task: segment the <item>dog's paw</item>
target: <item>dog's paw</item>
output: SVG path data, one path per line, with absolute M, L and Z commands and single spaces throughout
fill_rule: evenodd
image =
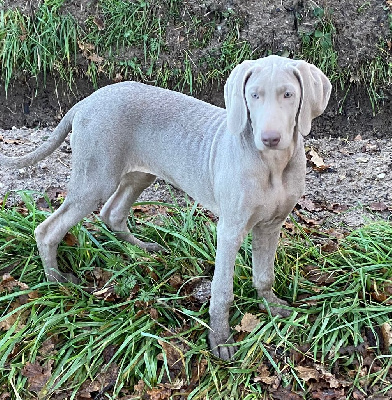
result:
M 71 273 L 58 272 L 54 273 L 51 273 L 46 275 L 48 281 L 54 283 L 68 283 L 79 284 L 80 280 L 73 274 Z
M 219 335 L 214 332 L 210 331 L 209 336 L 209 342 L 211 350 L 214 356 L 226 361 L 232 359 L 237 350 L 237 347 L 232 345 L 235 341 L 231 338 L 227 338 L 225 339 L 222 337 L 227 335 Z
M 153 253 L 157 252 L 168 253 L 167 249 L 166 249 L 162 246 L 156 243 L 150 243 L 144 242 L 143 247 L 143 249 L 147 251 L 148 252 Z
M 279 298 L 272 293 L 265 293 L 267 294 L 263 294 L 259 297 L 262 297 L 267 301 L 268 305 L 268 307 L 272 316 L 275 316 L 288 317 L 292 314 L 292 310 L 288 309 L 289 305 L 287 302 Z M 267 311 L 267 307 L 263 304 L 262 303 L 258 305 L 262 311 Z M 280 307 L 283 306 L 285 307 Z

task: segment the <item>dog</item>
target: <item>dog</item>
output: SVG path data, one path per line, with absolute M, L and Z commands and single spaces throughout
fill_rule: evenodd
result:
M 306 159 L 302 137 L 310 132 L 312 120 L 323 113 L 330 97 L 331 85 L 327 77 L 315 66 L 304 61 L 289 59 L 277 56 L 270 56 L 261 59 L 244 61 L 233 69 L 224 87 L 226 110 L 177 92 L 129 81 L 103 87 L 71 108 L 60 122 L 48 140 L 35 150 L 20 157 L 7 157 L 0 154 L 0 166 L 21 168 L 35 163 L 52 153 L 64 140 L 71 130 L 72 168 L 67 197 L 62 205 L 34 230 L 47 280 L 57 282 L 76 281 L 73 275 L 59 271 L 56 258 L 58 245 L 69 229 L 102 204 L 101 218 L 120 238 L 149 251 L 158 251 L 162 249 L 158 244 L 141 242 L 128 230 L 127 221 L 130 209 L 140 194 L 158 176 L 184 191 L 218 216 L 215 269 L 211 288 L 209 341 L 213 354 L 226 360 L 234 356 L 235 346 L 223 346 L 230 342 L 229 310 L 233 300 L 233 274 L 236 255 L 247 233 L 252 230 L 252 251 L 253 283 L 259 296 L 272 304 L 270 311 L 285 316 L 290 313 L 285 303 L 272 292 L 274 280 L 274 258 L 282 224 L 304 191 Z

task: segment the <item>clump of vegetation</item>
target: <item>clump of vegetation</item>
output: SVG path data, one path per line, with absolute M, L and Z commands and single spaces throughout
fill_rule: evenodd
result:
M 251 50 L 248 43 L 240 41 L 238 35 L 241 22 L 232 11 L 222 12 L 215 11 L 209 14 L 208 20 L 190 14 L 185 3 L 180 0 L 150 2 L 141 0 L 133 2 L 121 0 L 99 0 L 99 13 L 92 15 L 82 27 L 72 15 L 62 15 L 61 10 L 64 0 L 44 1 L 32 16 L 23 14 L 16 8 L 0 12 L 0 55 L 1 75 L 7 88 L 12 79 L 24 71 L 33 76 L 55 71 L 72 86 L 74 75 L 86 74 L 95 85 L 101 74 L 115 80 L 135 79 L 151 82 L 164 87 L 171 85 L 178 90 L 193 92 L 208 81 L 216 80 L 219 84 L 236 64 L 251 56 Z M 176 51 L 178 57 L 168 56 L 173 50 L 170 46 L 170 40 L 183 42 L 183 47 Z M 210 48 L 210 41 L 219 34 L 219 47 Z M 224 22 L 224 32 L 219 31 L 218 20 Z M 168 32 L 168 26 L 178 26 L 178 31 Z M 177 33 L 177 38 L 168 36 Z
M 300 32 L 302 43 L 302 47 L 300 57 L 318 66 L 328 76 L 332 83 L 335 83 L 345 94 L 341 102 L 341 108 L 344 100 L 353 84 L 360 84 L 366 87 L 374 114 L 384 98 L 381 88 L 389 86 L 392 81 L 392 63 L 388 53 L 390 49 L 390 43 L 381 41 L 378 45 L 378 54 L 375 58 L 360 64 L 343 68 L 339 67 L 339 54 L 335 48 L 334 41 L 336 34 L 336 29 L 333 22 L 333 15 L 330 10 L 318 7 L 314 7 L 313 12 L 316 22 L 313 30 L 306 32 Z M 363 7 L 370 6 L 366 3 L 358 9 L 358 13 L 362 12 Z
M 157 241 L 170 250 L 167 254 L 152 255 L 118 239 L 98 220 L 85 221 L 71 231 L 59 248 L 60 267 L 73 270 L 81 279 L 81 285 L 68 284 L 63 286 L 46 283 L 33 235 L 34 227 L 46 217 L 47 211 L 38 209 L 29 194 L 23 193 L 24 205 L 0 211 L 0 390 L 12 399 L 49 398 L 77 399 L 88 398 L 126 399 L 132 396 L 148 399 L 185 397 L 192 399 L 240 398 L 250 399 L 290 397 L 298 400 L 305 397 L 320 398 L 326 391 L 339 397 L 365 399 L 376 393 L 391 397 L 392 391 L 391 325 L 392 265 L 392 228 L 390 223 L 378 222 L 357 230 L 338 241 L 321 232 L 308 233 L 298 224 L 290 224 L 290 231 L 284 232 L 278 250 L 276 265 L 277 278 L 276 291 L 293 305 L 293 314 L 287 319 L 260 313 L 251 275 L 251 237 L 246 238 L 236 260 L 234 288 L 235 296 L 231 319 L 238 351 L 234 360 L 228 363 L 215 359 L 209 351 L 207 343 L 208 321 L 208 294 L 196 295 L 211 277 L 216 247 L 216 226 L 210 215 L 192 204 L 187 207 L 155 203 L 138 204 L 133 219 L 140 237 Z M 161 213 L 156 218 L 156 207 Z
M 91 8 L 90 16 L 82 23 L 73 16 L 62 12 L 65 0 L 46 0 L 39 3 L 34 13 L 23 13 L 15 8 L 0 11 L 0 74 L 6 89 L 12 80 L 23 76 L 46 77 L 48 73 L 56 72 L 71 88 L 76 76 L 87 76 L 96 87 L 101 76 L 116 81 L 131 79 L 146 81 L 160 86 L 194 94 L 215 82 L 218 86 L 222 84 L 233 67 L 244 60 L 259 57 L 270 51 L 253 47 L 248 41 L 241 39 L 241 33 L 245 20 L 231 8 L 219 8 L 196 12 L 192 5 L 182 0 L 139 0 L 135 1 L 115 0 L 97 0 Z M 391 63 L 388 59 L 388 43 L 380 43 L 378 56 L 353 70 L 339 67 L 339 56 L 334 44 L 335 30 L 332 11 L 315 6 L 313 10 L 314 30 L 301 32 L 301 15 L 298 14 L 299 32 L 302 42 L 301 48 L 294 57 L 303 58 L 319 67 L 346 93 L 354 83 L 366 85 L 374 110 L 383 98 L 381 88 L 391 82 Z

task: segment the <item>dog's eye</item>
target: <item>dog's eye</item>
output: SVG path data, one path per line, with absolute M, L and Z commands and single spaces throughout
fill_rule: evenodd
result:
M 251 97 L 255 99 L 259 99 L 259 95 L 257 93 L 253 93 L 252 92 Z
M 294 95 L 293 94 L 292 92 L 288 92 L 288 91 L 284 93 L 284 98 L 290 98 Z

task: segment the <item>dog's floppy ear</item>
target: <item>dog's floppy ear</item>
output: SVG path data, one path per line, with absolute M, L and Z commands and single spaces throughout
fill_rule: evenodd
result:
M 313 65 L 303 61 L 295 62 L 294 72 L 301 86 L 301 101 L 299 111 L 297 118 L 297 127 L 299 132 L 304 136 L 308 135 L 311 129 L 311 124 L 312 120 L 323 113 L 328 103 L 332 87 L 330 82 L 323 72 Z
M 247 60 L 236 66 L 229 76 L 224 87 L 224 96 L 227 113 L 227 123 L 228 131 L 233 134 L 239 134 L 243 132 L 246 126 L 248 117 L 248 112 L 244 92 L 245 84 L 251 73 L 252 68 L 255 64 L 255 61 Z

